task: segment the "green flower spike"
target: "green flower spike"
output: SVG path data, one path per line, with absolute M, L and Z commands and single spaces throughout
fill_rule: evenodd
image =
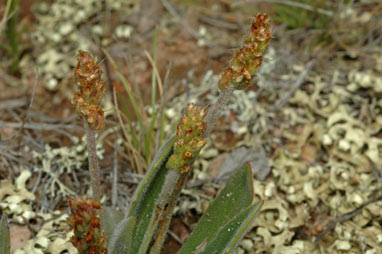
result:
M 177 138 L 174 145 L 174 153 L 169 159 L 166 165 L 168 169 L 178 169 L 182 173 L 187 173 L 191 168 L 190 164 L 195 157 L 199 154 L 201 149 L 205 146 L 206 142 L 204 138 L 204 134 L 206 130 L 207 126 L 204 120 L 207 114 L 207 108 L 198 108 L 193 104 L 189 104 L 186 111 L 185 115 L 181 119 L 177 127 L 176 138 Z
M 258 14 L 254 19 L 252 23 L 251 30 L 247 37 L 243 41 L 242 46 L 235 54 L 231 61 L 230 66 L 225 69 L 219 81 L 219 87 L 222 91 L 229 88 L 238 89 L 244 89 L 248 87 L 253 76 L 258 70 L 262 63 L 263 56 L 271 38 L 270 29 L 269 18 L 267 14 Z

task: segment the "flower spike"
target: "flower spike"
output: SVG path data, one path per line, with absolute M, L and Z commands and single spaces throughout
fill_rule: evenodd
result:
M 68 218 L 68 222 L 70 229 L 74 229 L 74 234 L 71 239 L 71 243 L 77 248 L 79 254 L 87 254 L 91 253 L 96 254 L 107 254 L 106 244 L 105 237 L 102 230 L 101 225 L 100 219 L 97 215 L 97 210 L 102 209 L 99 203 L 95 202 L 89 198 L 85 200 L 79 197 L 77 197 L 68 201 L 70 207 L 71 213 L 71 217 Z
M 178 125 L 176 134 L 177 138 L 174 145 L 174 153 L 169 159 L 166 166 L 170 169 L 178 169 L 182 173 L 186 173 L 190 170 L 191 166 L 189 165 L 195 157 L 199 154 L 201 149 L 205 146 L 206 142 L 204 138 L 204 134 L 207 128 L 206 122 L 204 120 L 207 114 L 207 108 L 198 108 L 193 104 L 189 104 L 186 110 L 185 114 L 181 119 Z
M 83 51 L 79 51 L 78 56 L 77 54 L 78 61 L 77 65 L 75 69 L 74 75 L 77 82 L 77 91 L 73 100 L 73 103 L 75 106 L 78 114 L 86 119 L 90 127 L 95 130 L 99 130 L 102 129 L 104 120 L 104 113 L 100 105 L 101 99 L 105 89 L 101 78 L 102 72 L 99 65 L 95 63 L 95 58 L 91 56 L 88 52 Z
M 229 88 L 238 89 L 244 89 L 248 87 L 252 78 L 262 64 L 262 60 L 271 38 L 270 29 L 269 18 L 267 14 L 258 14 L 254 19 L 252 23 L 251 30 L 247 37 L 243 41 L 242 46 L 235 54 L 231 61 L 230 66 L 225 69 L 219 81 L 219 87 L 222 91 Z

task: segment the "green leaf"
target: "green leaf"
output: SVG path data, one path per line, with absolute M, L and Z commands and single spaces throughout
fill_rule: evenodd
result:
M 134 218 L 132 217 L 125 217 L 116 227 L 114 231 L 113 230 L 113 235 L 109 236 L 108 243 L 108 253 L 113 254 L 125 254 L 130 253 L 131 234 L 132 230 L 134 227 L 136 222 Z
M 128 213 L 122 221 L 118 225 L 113 232 L 108 248 L 108 253 L 115 254 L 136 254 L 141 246 L 148 246 L 151 240 L 152 235 L 155 230 L 151 222 L 153 219 L 153 215 L 156 207 L 156 203 L 159 198 L 164 180 L 167 174 L 166 163 L 172 152 L 172 148 L 176 137 L 172 137 L 160 148 L 153 161 L 148 171 L 138 187 L 132 199 Z M 147 232 L 152 232 L 151 235 Z
M 3 215 L 0 222 L 0 254 L 10 254 L 10 234 L 7 222 L 7 218 L 5 214 L 3 214 Z
M 252 174 L 250 165 L 247 163 L 238 170 L 230 177 L 225 186 L 214 201 L 212 201 L 208 208 L 195 229 L 187 241 L 183 246 L 179 254 L 185 254 L 194 253 L 198 247 L 204 246 L 213 240 L 223 224 L 224 226 L 228 221 L 241 212 L 251 207 L 254 198 Z
M 103 207 L 103 211 L 102 216 L 103 214 L 102 221 L 102 225 L 106 238 L 107 242 L 109 242 L 112 237 L 112 235 L 118 224 L 123 220 L 124 216 L 124 214 L 120 211 L 114 208 L 110 207 Z
M 253 223 L 253 221 L 257 215 L 264 201 L 260 201 L 255 204 L 249 207 L 241 212 L 222 227 L 210 242 L 206 242 L 205 248 L 202 246 L 198 246 L 201 248 L 193 253 L 208 254 L 210 253 L 219 254 L 219 253 L 224 254 L 233 253 L 240 241 L 248 231 Z
M 136 191 L 133 198 L 128 216 L 136 219 L 136 224 L 132 231 L 131 250 L 130 254 L 142 253 L 146 252 L 153 235 L 157 226 L 157 223 L 153 223 L 155 215 L 154 213 L 162 190 L 167 173 L 166 163 L 172 152 L 172 148 L 176 137 L 172 137 L 163 145 L 155 157 L 149 171 L 147 173 L 142 182 Z

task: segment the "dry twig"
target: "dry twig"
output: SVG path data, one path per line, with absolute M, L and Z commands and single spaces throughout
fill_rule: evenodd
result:
M 362 211 L 365 207 L 373 203 L 380 201 L 382 201 L 382 196 L 380 196 L 376 198 L 369 201 L 357 208 L 352 211 L 342 215 L 330 223 L 329 224 L 318 236 L 315 240 L 314 243 L 317 245 L 320 240 L 330 231 L 334 229 L 338 223 L 341 223 L 352 218 Z
M 19 98 L 21 99 L 12 99 L 1 101 L 0 102 L 0 110 L 9 109 L 11 109 L 23 107 L 27 104 L 27 100 L 23 98 Z
M 289 100 L 293 95 L 298 88 L 302 85 L 306 77 L 314 65 L 316 61 L 313 59 L 306 64 L 306 65 L 303 72 L 301 72 L 299 76 L 296 80 L 296 81 L 289 91 L 281 98 L 278 100 L 273 108 L 273 110 L 278 110 L 284 106 Z
M 190 34 L 197 40 L 198 40 L 202 39 L 198 32 L 195 31 L 185 20 L 185 19 L 180 16 L 172 5 L 166 0 L 161 0 L 161 1 L 163 5 L 172 16 L 181 24 L 182 24 L 186 31 Z M 207 40 L 204 38 L 203 38 L 206 42 L 206 46 L 214 46 L 215 44 L 214 42 Z
M 300 8 L 311 11 L 316 11 L 321 14 L 328 16 L 333 16 L 333 12 L 332 11 L 320 8 L 316 8 L 307 4 L 301 3 L 301 2 L 286 0 L 240 0 L 242 1 L 237 1 L 232 4 L 232 7 L 235 7 L 242 4 L 249 3 L 258 3 L 262 2 L 271 3 L 275 3 L 287 5 Z
M 55 131 L 58 129 L 62 129 L 77 130 L 83 128 L 79 126 L 74 124 L 58 124 L 40 123 L 26 123 L 22 128 L 36 130 Z M 10 122 L 0 121 L 0 127 L 6 127 L 19 128 L 24 124 L 22 123 Z

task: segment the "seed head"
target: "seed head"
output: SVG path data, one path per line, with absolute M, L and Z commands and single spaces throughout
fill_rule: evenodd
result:
M 102 74 L 99 64 L 96 64 L 95 59 L 87 52 L 83 51 L 79 51 L 77 57 L 78 61 L 74 72 L 74 76 L 77 83 L 77 90 L 74 97 L 73 102 L 75 106 L 77 112 L 80 116 L 85 118 L 92 129 L 99 130 L 103 127 L 104 117 L 104 113 L 102 109 L 100 104 L 104 90 L 104 86 L 101 78 Z
M 235 89 L 244 89 L 248 87 L 252 78 L 262 64 L 263 56 L 271 38 L 270 29 L 269 18 L 267 14 L 258 14 L 253 20 L 250 33 L 247 36 L 243 41 L 242 46 L 235 54 L 231 61 L 230 65 L 225 69 L 219 81 L 219 87 L 221 90 L 225 90 L 231 87 Z
M 99 254 L 107 254 L 107 251 L 105 242 L 105 238 L 101 227 L 100 220 L 97 214 L 97 210 L 101 209 L 101 205 L 88 198 L 89 199 L 84 200 L 79 197 L 68 200 L 71 212 L 71 215 L 67 221 L 70 227 L 69 230 L 74 230 L 74 234 L 71 239 L 72 244 L 77 248 L 79 254 L 86 254 L 90 253 Z

